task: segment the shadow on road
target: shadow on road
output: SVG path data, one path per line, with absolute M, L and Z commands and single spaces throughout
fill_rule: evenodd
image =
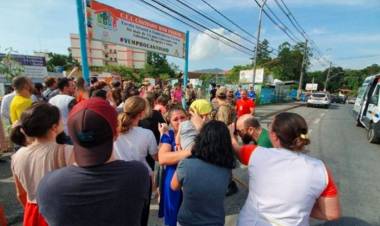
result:
M 343 217 L 338 220 L 325 222 L 320 224 L 315 224 L 312 226 L 379 226 L 379 224 L 373 225 L 375 224 L 371 224 L 363 220 L 353 217 Z
M 331 104 L 329 108 L 329 110 L 336 110 L 341 108 L 341 104 Z

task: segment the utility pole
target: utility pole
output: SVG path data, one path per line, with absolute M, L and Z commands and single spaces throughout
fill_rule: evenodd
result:
M 327 90 L 327 85 L 330 75 L 332 64 L 332 63 L 331 61 L 329 67 L 325 82 L 324 87 L 324 92 L 328 91 Z
M 306 62 L 307 50 L 308 41 L 307 38 L 305 42 L 304 53 L 303 58 L 301 66 L 301 71 L 299 80 L 299 84 L 297 94 L 297 100 L 300 100 L 300 98 L 302 91 L 302 87 L 304 72 L 304 68 L 306 67 L 304 67 L 306 63 L 305 60 Z
M 263 0 L 263 2 L 260 8 L 259 19 L 257 34 L 257 40 L 256 44 L 254 60 L 253 65 L 253 88 L 255 84 L 256 75 L 257 59 L 259 49 L 260 41 L 261 27 L 262 23 L 262 19 L 263 9 L 267 1 L 268 0 Z

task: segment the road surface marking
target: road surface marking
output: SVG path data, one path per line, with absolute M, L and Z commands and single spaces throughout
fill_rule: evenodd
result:
M 321 119 L 319 118 L 317 118 L 314 122 L 314 124 L 318 124 L 319 123 Z

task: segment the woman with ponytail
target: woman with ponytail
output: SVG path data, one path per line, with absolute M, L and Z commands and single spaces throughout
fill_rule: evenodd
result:
M 157 152 L 158 152 L 156 139 L 152 131 L 138 126 L 139 121 L 145 117 L 148 103 L 145 99 L 139 96 L 131 96 L 124 102 L 123 111 L 119 116 L 119 135 L 117 139 L 114 143 L 114 148 L 117 158 L 126 161 L 138 161 L 143 163 L 147 168 L 151 177 L 151 183 L 153 180 L 153 171 L 146 159 L 149 154 L 153 160 L 157 160 Z M 142 225 L 144 226 L 148 224 L 149 210 L 142 214 L 143 216 Z M 152 182 L 151 184 L 149 198 L 152 192 Z
M 149 155 L 154 159 L 157 160 L 157 152 L 158 152 L 156 140 L 153 134 L 150 130 L 139 127 L 138 128 L 138 124 L 141 119 L 145 117 L 145 111 L 147 107 L 147 103 L 145 99 L 141 97 L 137 96 L 133 96 L 128 98 L 125 102 L 123 106 L 123 112 L 119 116 L 119 135 L 117 139 L 114 143 L 114 147 L 116 155 L 119 159 L 127 161 L 131 161 L 135 160 L 144 163 L 152 176 L 152 170 L 149 166 L 146 160 L 146 156 Z
M 334 220 L 340 217 L 340 207 L 338 190 L 334 182 L 331 172 L 321 160 L 312 157 L 306 154 L 305 146 L 310 143 L 307 124 L 303 117 L 295 113 L 284 112 L 275 116 L 272 122 L 268 127 L 273 148 L 256 147 L 248 159 L 249 189 L 248 197 L 238 219 L 238 226 L 247 226 L 254 225 L 258 226 L 281 225 L 308 226 L 310 217 L 322 220 Z
M 43 226 L 48 225 L 38 210 L 38 206 L 36 202 L 36 193 L 37 187 L 41 179 L 49 172 L 68 165 L 73 162 L 72 155 L 72 146 L 58 144 L 56 141 L 57 136 L 63 132 L 63 125 L 58 108 L 50 104 L 41 102 L 33 105 L 28 109 L 22 113 L 21 117 L 17 124 L 12 130 L 10 138 L 15 143 L 23 147 L 18 150 L 12 157 L 11 166 L 15 181 L 16 186 L 17 196 L 24 209 L 24 226 Z

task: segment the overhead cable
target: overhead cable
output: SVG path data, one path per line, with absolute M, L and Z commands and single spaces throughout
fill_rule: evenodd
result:
M 179 21 L 184 24 L 185 24 L 198 31 L 205 34 L 214 39 L 219 41 L 228 46 L 238 51 L 247 55 L 252 56 L 253 52 L 252 50 L 246 48 L 242 48 L 239 46 L 232 45 L 231 43 L 225 40 L 220 38 L 220 35 L 217 36 L 212 33 L 206 32 L 203 30 L 201 29 L 204 29 L 203 26 L 201 26 L 195 25 L 189 22 L 177 17 L 158 7 L 144 0 L 137 0 L 145 4 L 154 9 L 159 11 L 164 14 Z M 209 31 L 209 29 L 205 29 L 207 30 Z M 201 27 L 203 28 L 198 28 Z

